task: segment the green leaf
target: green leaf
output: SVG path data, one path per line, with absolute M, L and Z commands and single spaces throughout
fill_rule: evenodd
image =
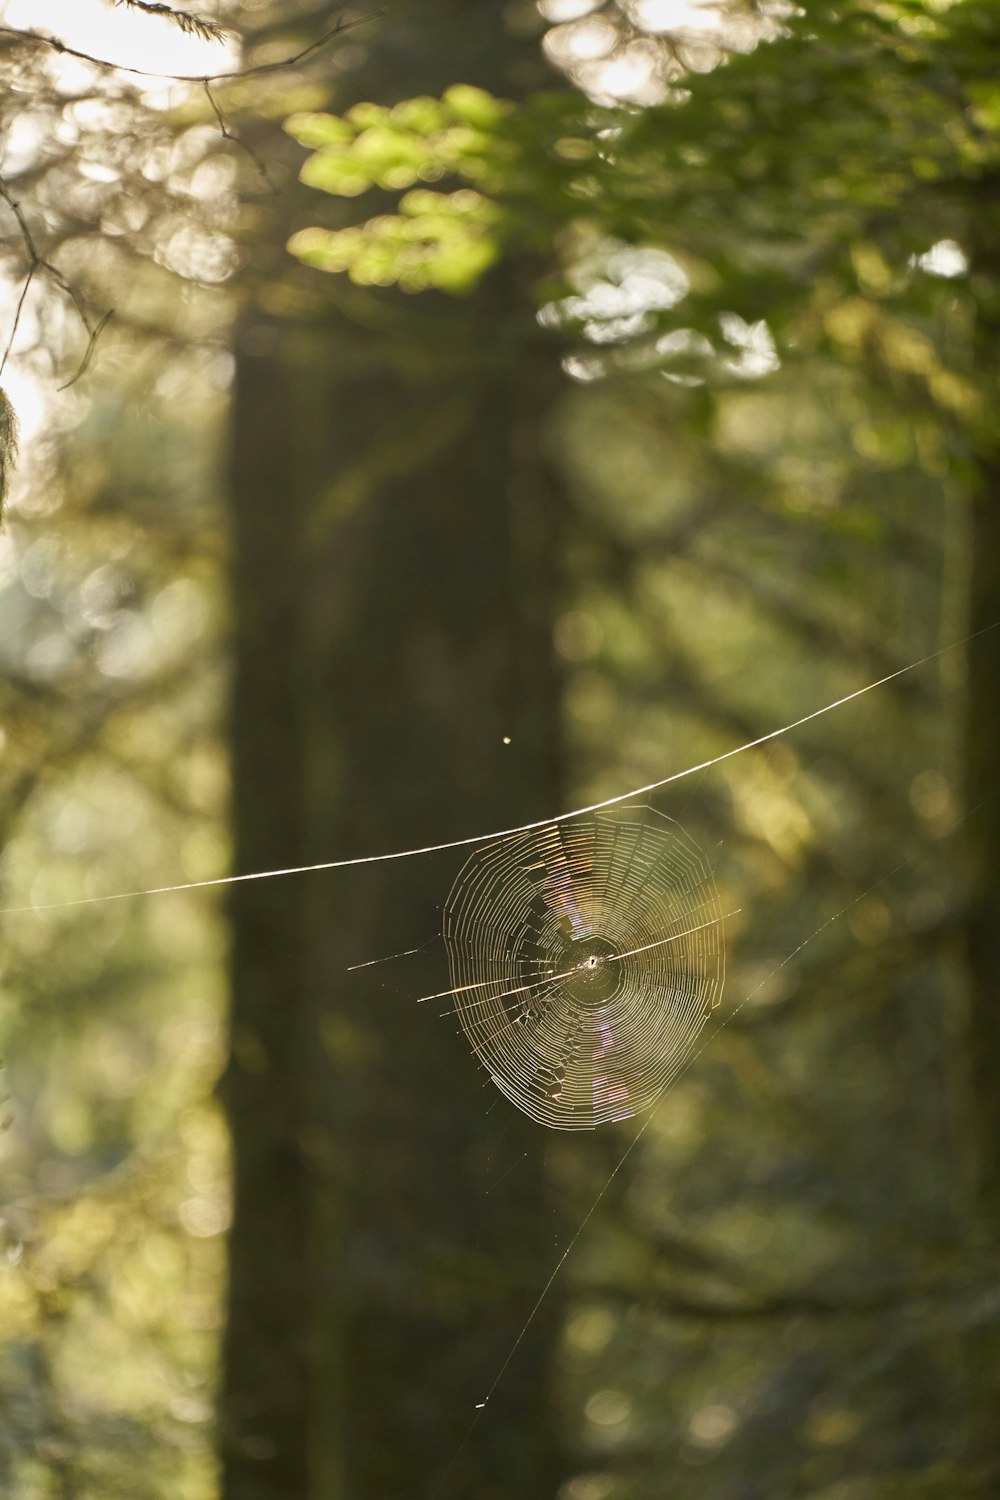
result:
M 443 101 L 456 119 L 486 132 L 492 132 L 511 107 L 480 88 L 461 84 L 450 87 L 443 95 Z
M 349 155 L 331 150 L 318 152 L 306 160 L 300 172 L 300 179 L 305 184 L 330 194 L 345 196 L 356 196 L 373 185 L 374 177 Z
M 291 116 L 284 123 L 284 128 L 288 134 L 305 146 L 316 148 L 343 143 L 353 138 L 355 132 L 351 125 L 339 117 L 323 113 L 303 112 Z

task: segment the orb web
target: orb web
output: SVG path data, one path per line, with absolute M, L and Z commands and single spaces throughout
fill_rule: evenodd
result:
M 722 913 L 712 872 L 703 854 L 676 823 L 649 808 L 617 810 L 506 837 L 476 850 L 463 865 L 445 905 L 443 929 L 456 1012 L 471 1047 L 500 1090 L 531 1119 L 555 1129 L 584 1129 L 631 1117 L 651 1106 L 684 1064 L 710 1012 L 719 1002 L 725 970 Z

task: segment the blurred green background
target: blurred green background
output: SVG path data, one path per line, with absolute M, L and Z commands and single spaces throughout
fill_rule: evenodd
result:
M 1000 1491 L 1000 1088 L 1000 806 L 995 798 L 1000 600 L 1000 18 L 991 0 L 510 0 L 392 0 L 376 12 L 303 0 L 207 5 L 200 22 L 135 0 L 0 3 L 3 387 L 22 429 L 0 540 L 3 1199 L 0 1223 L 0 1491 L 19 1500 L 800 1500 L 989 1500 Z M 956 641 L 963 644 L 830 713 L 662 790 L 651 799 L 707 852 L 727 911 L 728 978 L 707 1046 L 645 1121 L 562 1135 L 522 1118 L 477 1065 L 448 1008 L 415 1003 L 448 985 L 440 912 L 466 851 L 89 904 L 91 898 L 446 843 L 598 801 L 713 759 Z

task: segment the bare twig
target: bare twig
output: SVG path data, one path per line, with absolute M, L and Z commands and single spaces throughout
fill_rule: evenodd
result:
M 4 182 L 0 179 L 0 194 L 13 212 L 32 265 L 37 267 L 41 263 L 41 259 L 29 227 L 19 204 L 14 198 Z
M 81 361 L 73 375 L 57 389 L 62 392 L 74 385 L 86 372 L 90 364 L 96 345 L 101 334 L 113 316 L 113 309 L 107 309 L 96 323 L 89 330 L 89 336 L 88 343 Z
M 377 17 L 381 12 L 373 12 L 371 16 L 340 20 L 313 42 L 288 56 L 242 69 L 202 74 L 184 74 L 156 72 L 106 60 L 72 47 L 56 38 L 32 31 L 0 26 L 0 34 L 47 47 L 59 54 L 68 56 L 109 72 L 123 72 L 133 76 L 191 83 L 202 87 L 224 139 L 246 152 L 269 187 L 274 185 L 264 162 L 248 143 L 229 129 L 225 115 L 212 89 L 213 84 L 264 76 L 297 66 L 315 55 L 340 35 Z M 183 31 L 197 31 L 197 26 L 213 26 L 186 12 L 176 11 L 156 0 L 115 0 L 115 4 L 126 4 L 150 14 L 167 14 L 177 20 Z M 221 41 L 227 34 L 218 27 L 210 39 Z
M 11 352 L 29 289 L 36 275 L 41 274 L 47 276 L 71 302 L 88 336 L 88 343 L 79 366 L 72 376 L 60 389 L 65 389 L 72 385 L 83 375 L 90 364 L 97 341 L 112 315 L 112 309 L 107 310 L 95 321 L 78 291 L 59 268 L 41 254 L 20 204 L 0 177 L 0 196 L 13 213 L 28 260 L 28 269 L 18 302 L 12 327 L 0 366 L 1 374 Z
M 212 91 L 212 80 L 205 79 L 202 86 L 206 97 L 218 123 L 222 137 L 244 151 L 254 164 L 261 176 L 271 189 L 276 188 L 264 161 L 258 154 L 242 137 L 235 135 L 229 130 L 225 116 Z
M 29 267 L 18 301 L 9 338 L 0 363 L 0 376 L 2 376 L 15 341 L 22 313 L 31 284 L 38 267 L 36 263 L 32 263 Z
M 228 70 L 214 73 L 182 74 L 144 69 L 103 59 L 74 48 L 56 38 L 40 33 L 0 25 L 0 34 L 45 46 L 61 55 L 69 56 L 104 70 L 122 72 L 133 76 L 201 85 L 240 80 L 267 75 L 297 66 L 321 50 L 337 37 L 376 18 L 379 13 L 375 12 L 370 16 L 340 21 L 314 41 L 296 53 L 268 63 L 257 64 L 241 70 Z

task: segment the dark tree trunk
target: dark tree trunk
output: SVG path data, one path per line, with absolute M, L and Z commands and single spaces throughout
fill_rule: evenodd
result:
M 468 1440 L 466 1434 L 550 1267 L 559 1228 L 541 1170 L 545 1141 L 495 1093 L 442 1009 L 415 1001 L 445 984 L 439 910 L 463 857 L 455 854 L 236 886 L 232 897 L 232 1051 L 224 1089 L 232 1127 L 235 1193 L 221 1423 L 224 1500 L 399 1500 L 550 1496 L 559 1485 L 547 1369 L 556 1304 L 553 1298 Z M 441 841 L 546 815 L 559 804 L 558 692 L 551 645 L 560 539 L 543 445 L 558 372 L 536 352 L 524 271 L 506 269 L 465 302 L 361 292 L 304 272 L 300 284 L 321 308 L 314 326 L 250 309 L 238 343 L 233 436 L 233 584 L 236 663 L 233 718 L 234 866 L 238 871 L 292 865 Z M 393 11 L 369 55 L 364 92 L 385 102 L 462 81 L 495 86 L 512 56 L 534 54 L 502 39 L 500 7 L 441 4 Z M 414 958 L 349 975 L 350 963 L 426 944 Z M 274 242 L 256 249 L 263 285 L 289 219 L 274 213 Z
M 345 964 L 420 946 L 439 932 L 441 906 L 464 853 L 439 859 L 377 866 L 314 888 L 319 980 L 332 1003 L 324 1036 L 329 1083 L 329 1150 L 339 1156 L 339 1176 L 328 1228 L 329 1286 L 341 1372 L 330 1377 L 347 1413 L 343 1458 L 359 1497 L 551 1494 L 554 1490 L 543 1342 L 530 1341 L 498 1403 L 446 1477 L 447 1466 L 524 1317 L 554 1248 L 553 1217 L 539 1178 L 539 1135 L 495 1097 L 459 1036 L 449 1003 L 421 1007 L 413 1001 L 445 983 L 440 944 L 393 965 L 344 976 Z M 311 743 L 336 749 L 312 765 L 316 836 L 323 846 L 359 851 L 444 840 L 545 815 L 557 801 L 557 694 L 551 671 L 551 572 L 557 551 L 538 440 L 549 402 L 549 374 L 501 352 L 516 293 L 500 285 L 458 313 L 468 349 L 402 374 L 385 365 L 338 384 L 331 408 L 350 413 L 354 459 L 375 451 L 405 417 L 416 435 L 414 463 L 379 479 L 354 513 L 317 538 Z M 490 1199 L 489 1154 L 502 1127 L 501 1161 L 515 1168 L 507 1190 Z
M 977 1181 L 981 1209 L 994 1238 L 1000 1233 L 1000 915 L 1000 797 L 996 794 L 1000 759 L 1000 630 L 994 629 L 1000 621 L 1000 439 L 995 428 L 1000 339 L 1000 173 L 985 173 L 977 185 L 971 232 L 971 282 L 977 298 L 976 361 L 986 405 L 978 431 L 978 484 L 972 496 L 969 535 L 970 566 L 968 630 L 974 634 L 967 652 L 965 751 L 965 799 L 968 810 L 967 841 L 972 861 L 967 950 L 970 991 L 969 1049 L 977 1141 Z
M 230 1242 L 228 1319 L 224 1352 L 223 1456 L 226 1494 L 244 1500 L 297 1500 L 308 1494 L 307 1461 L 315 1295 L 309 1267 L 310 1213 L 309 1166 L 304 1150 L 309 1104 L 303 1097 L 301 1063 L 314 1023 L 315 1000 L 306 976 L 306 938 L 301 887 L 290 880 L 236 885 L 231 895 L 232 981 L 231 1053 L 223 1090 L 232 1126 L 235 1218 Z M 290 379 L 278 378 L 274 363 L 244 348 L 238 357 L 232 441 L 232 593 L 236 643 L 231 731 L 234 867 L 238 872 L 301 863 L 306 812 L 302 796 L 303 716 L 301 539 L 307 495 L 300 483 L 298 392 Z
M 989 629 L 1000 620 L 1000 456 L 985 476 L 985 486 L 972 502 L 971 551 L 970 631 L 984 631 L 968 647 L 966 789 L 970 817 L 967 836 L 972 856 L 972 888 L 967 934 L 967 947 L 970 994 L 970 1059 L 977 1127 L 978 1185 L 981 1207 L 996 1232 L 1000 1232 L 1000 796 L 996 795 L 1000 760 L 1000 632 Z
M 988 1279 L 995 1276 L 1000 1227 L 1000 798 L 997 794 L 998 747 L 1000 743 L 1000 632 L 989 629 L 1000 619 L 1000 461 L 986 469 L 986 486 L 972 498 L 971 543 L 970 630 L 985 631 L 969 643 L 967 663 L 966 801 L 969 812 L 966 841 L 970 857 L 970 900 L 965 930 L 968 985 L 967 1056 L 973 1129 L 974 1177 L 977 1199 L 977 1227 L 986 1259 L 973 1261 Z M 1000 1492 L 1000 1430 L 996 1418 L 1000 1395 L 1000 1325 L 995 1316 L 985 1312 L 976 1317 L 969 1334 L 973 1473 L 981 1478 L 983 1495 Z
M 969 856 L 969 904 L 965 929 L 968 984 L 967 1045 L 978 1218 L 986 1252 L 988 1277 L 994 1275 L 1000 1234 L 1000 799 L 997 780 L 1000 761 L 1000 631 L 995 628 L 1000 620 L 1000 440 L 995 429 L 1000 321 L 1000 174 L 985 174 L 976 191 L 971 238 L 971 281 L 977 297 L 976 360 L 987 405 L 978 433 L 978 483 L 970 499 L 969 551 L 970 557 L 968 630 L 974 633 L 967 650 L 965 757 L 966 846 Z M 987 1312 L 978 1315 L 970 1332 L 971 1363 L 970 1378 L 974 1470 L 986 1494 L 997 1494 L 1000 1483 L 1000 1430 L 996 1418 L 1000 1389 L 1000 1323 Z

